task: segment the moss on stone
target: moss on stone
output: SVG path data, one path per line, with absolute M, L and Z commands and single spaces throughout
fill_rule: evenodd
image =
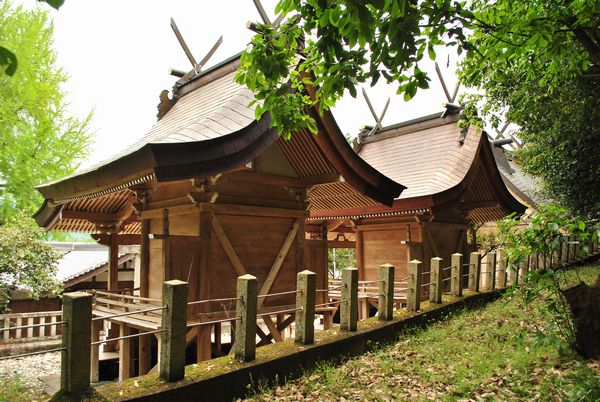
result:
M 316 332 L 315 337 L 315 343 L 311 345 L 296 344 L 293 339 L 257 348 L 255 361 L 243 363 L 237 360 L 232 356 L 225 356 L 186 366 L 184 379 L 174 382 L 168 382 L 161 380 L 157 374 L 150 374 L 116 383 L 108 383 L 95 388 L 93 394 L 82 401 L 91 402 L 110 400 L 117 401 L 131 399 L 153 394 L 199 382 L 241 369 L 263 364 L 304 350 L 322 345 L 336 342 L 361 333 L 365 333 L 389 325 L 393 325 L 399 322 L 455 303 L 478 293 L 465 290 L 464 297 L 454 297 L 448 294 L 443 294 L 443 302 L 439 304 L 433 304 L 426 301 L 421 302 L 421 308 L 418 312 L 414 312 L 401 309 L 395 311 L 393 321 L 380 321 L 376 316 L 359 322 L 357 332 L 343 332 L 337 328 Z M 68 399 L 56 399 L 50 400 L 56 402 L 71 401 Z

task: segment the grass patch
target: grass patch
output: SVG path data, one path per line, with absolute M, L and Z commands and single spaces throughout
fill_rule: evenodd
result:
M 411 330 L 404 334 L 399 342 L 388 345 L 374 346 L 373 350 L 356 358 L 348 360 L 337 366 L 325 362 L 299 379 L 274 389 L 263 390 L 248 399 L 256 401 L 279 400 L 450 400 L 476 399 L 481 400 L 549 400 L 558 397 L 564 400 L 600 400 L 600 377 L 580 357 L 555 339 L 536 335 L 547 331 L 549 317 L 541 305 L 534 303 L 526 306 L 516 297 L 511 300 L 505 297 L 481 309 L 460 311 L 452 315 L 451 320 L 436 323 L 423 330 Z M 600 273 L 600 265 L 579 268 L 571 274 L 574 284 L 582 280 L 592 285 Z

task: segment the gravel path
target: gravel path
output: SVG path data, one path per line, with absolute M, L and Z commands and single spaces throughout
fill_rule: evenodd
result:
M 0 381 L 4 382 L 21 381 L 24 389 L 27 389 L 32 396 L 42 396 L 55 391 L 56 381 L 60 375 L 60 352 L 53 352 L 24 357 L 4 360 L 0 360 Z

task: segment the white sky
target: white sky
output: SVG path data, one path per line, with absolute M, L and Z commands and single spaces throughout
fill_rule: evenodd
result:
M 58 52 L 58 62 L 70 76 L 66 89 L 69 95 L 71 114 L 83 118 L 93 109 L 92 130 L 95 134 L 95 144 L 87 165 L 103 160 L 140 138 L 155 124 L 159 94 L 164 89 L 170 89 L 177 79 L 167 73 L 169 68 L 189 70 L 191 66 L 170 27 L 169 20 L 173 17 L 196 59 L 201 60 L 220 35 L 224 36 L 223 43 L 207 65 L 212 65 L 244 49 L 253 34 L 244 27 L 248 20 L 259 21 L 259 16 L 251 0 L 192 1 L 172 0 L 168 1 L 138 0 L 117 1 L 113 0 L 67 0 L 58 12 L 45 5 L 38 5 L 51 10 L 55 26 L 55 47 Z M 395 88 L 384 84 L 366 88 L 377 113 L 381 113 L 387 97 L 391 97 L 391 102 L 383 122 L 385 126 L 440 111 L 446 99 L 434 70 L 433 63 L 427 63 L 420 67 L 431 73 L 431 89 L 421 92 L 409 103 L 404 102 L 401 96 L 395 95 Z M 374 120 L 360 92 L 356 100 L 348 95 L 337 104 L 334 114 L 343 132 L 355 135 L 363 124 L 374 125 Z M 451 70 L 456 60 L 454 55 L 450 60 L 450 69 L 446 68 L 447 57 L 443 49 L 439 49 L 438 57 L 450 91 L 454 90 L 455 80 Z M 263 0 L 263 4 L 272 17 L 275 0 Z M 27 6 L 37 6 L 33 0 L 19 0 Z

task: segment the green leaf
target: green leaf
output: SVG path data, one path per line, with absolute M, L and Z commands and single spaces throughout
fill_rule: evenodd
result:
M 51 6 L 57 10 L 63 5 L 65 0 L 43 0 L 44 1 Z M 38 0 L 41 1 L 43 1 L 42 0 Z
M 0 46 L 0 66 L 8 76 L 13 76 L 17 70 L 18 62 L 16 57 L 14 53 L 2 46 Z

